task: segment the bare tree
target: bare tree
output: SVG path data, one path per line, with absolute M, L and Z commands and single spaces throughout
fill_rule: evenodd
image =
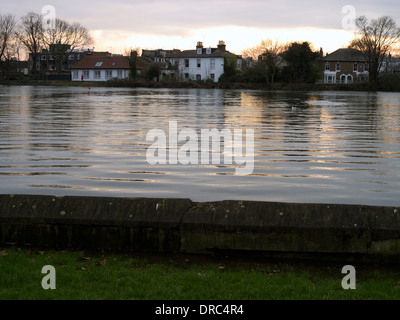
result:
M 268 82 L 273 83 L 278 69 L 283 62 L 282 56 L 280 56 L 283 51 L 285 51 L 287 45 L 281 43 L 277 40 L 266 39 L 261 41 L 259 45 L 242 51 L 243 58 L 250 58 L 262 64 L 265 69 L 266 76 Z
M 26 49 L 31 56 L 30 57 L 33 61 L 33 73 L 35 77 L 37 74 L 36 64 L 41 50 L 43 47 L 43 19 L 42 15 L 33 12 L 29 12 L 29 13 L 22 17 L 18 32 L 18 37 L 20 41 Z
M 369 74 L 370 90 L 377 90 L 378 86 L 378 79 L 379 71 L 385 58 L 398 41 L 400 37 L 400 28 L 397 27 L 395 22 L 391 17 L 385 16 L 369 21 L 364 15 L 354 20 L 357 27 L 356 38 L 351 42 L 350 47 L 360 50 L 365 56 L 369 65 Z
M 3 75 L 4 76 L 8 77 L 9 72 L 6 72 L 6 66 L 9 62 L 12 45 L 15 38 L 15 31 L 17 22 L 14 15 L 9 14 L 0 15 L 0 65 Z
M 263 53 L 263 48 L 260 46 L 262 45 L 259 45 L 243 50 L 241 54 L 242 54 L 243 58 L 249 58 L 253 60 L 257 61 L 259 56 Z
M 122 54 L 125 56 L 129 56 L 127 57 L 131 56 L 132 52 L 136 52 L 138 57 L 139 55 L 140 57 L 142 49 L 139 47 L 131 47 L 129 48 L 124 48 L 122 52 Z
M 88 30 L 79 23 L 70 23 L 61 19 L 56 19 L 55 24 L 55 28 L 45 28 L 43 35 L 43 39 L 46 46 L 50 48 L 51 53 L 55 59 L 57 72 L 60 73 L 62 70 L 62 65 L 65 61 L 69 53 L 76 49 L 81 50 L 86 46 L 92 45 L 93 41 Z

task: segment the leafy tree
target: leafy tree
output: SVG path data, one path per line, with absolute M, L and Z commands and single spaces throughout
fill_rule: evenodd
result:
M 230 78 L 231 78 L 235 76 L 237 72 L 237 58 L 235 55 L 231 54 L 226 54 L 224 57 L 224 71 L 225 77 Z
M 124 50 L 124 55 L 127 56 L 128 56 L 130 68 L 130 79 L 135 80 L 136 80 L 137 76 L 137 62 L 140 50 L 142 50 L 138 47 L 134 49 L 131 48 L 127 49 Z
M 159 63 L 153 62 L 155 63 L 152 63 L 145 69 L 144 74 L 146 79 L 149 80 L 157 79 L 158 82 L 161 73 L 162 67 L 163 66 Z
M 365 56 L 369 64 L 369 75 L 370 89 L 375 91 L 378 87 L 378 78 L 380 69 L 383 61 L 390 51 L 398 41 L 400 37 L 400 28 L 397 27 L 395 22 L 392 18 L 385 16 L 369 21 L 364 15 L 354 20 L 358 30 L 356 34 L 356 38 L 352 41 L 350 47 L 360 50 Z
M 316 63 L 319 57 L 319 53 L 312 50 L 309 42 L 294 42 L 289 44 L 288 48 L 282 54 L 282 56 L 286 62 L 286 66 L 285 66 L 283 71 L 285 80 L 290 83 L 314 83 L 318 78 L 318 72 L 316 67 Z

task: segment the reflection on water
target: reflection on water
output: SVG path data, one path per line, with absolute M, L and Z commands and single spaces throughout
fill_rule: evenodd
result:
M 166 89 L 137 89 L 53 87 L 0 87 L 0 193 L 27 193 L 31 194 L 190 198 L 196 201 L 209 201 L 231 199 L 270 201 L 342 203 L 385 205 L 399 205 L 400 175 L 400 93 L 329 92 L 269 92 L 244 90 Z M 161 129 L 168 133 L 169 121 L 177 121 L 179 128 L 208 129 L 255 129 L 255 168 L 253 174 L 248 176 L 235 175 L 234 165 L 149 165 L 146 160 L 146 152 L 151 143 L 145 140 L 149 129 Z

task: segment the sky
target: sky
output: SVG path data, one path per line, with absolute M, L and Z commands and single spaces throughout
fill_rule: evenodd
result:
M 310 41 L 315 49 L 323 48 L 325 53 L 347 46 L 354 36 L 353 18 L 364 15 L 370 19 L 386 15 L 392 17 L 400 26 L 400 6 L 397 0 L 382 0 L 378 1 L 364 0 L 331 1 L 309 0 L 296 1 L 282 0 L 275 1 L 265 0 L 133 0 L 78 0 L 50 0 L 46 1 L 0 0 L 0 14 L 10 13 L 15 15 L 18 19 L 30 11 L 41 13 L 44 6 L 49 5 L 55 9 L 56 17 L 72 22 L 79 22 L 91 32 L 94 42 L 91 47 L 98 51 L 109 51 L 113 53 L 122 53 L 129 48 L 154 49 L 194 49 L 198 41 L 202 41 L 205 47 L 216 47 L 219 40 L 225 41 L 227 50 L 240 55 L 243 50 L 257 45 L 264 39 L 278 40 L 283 43 L 294 41 Z

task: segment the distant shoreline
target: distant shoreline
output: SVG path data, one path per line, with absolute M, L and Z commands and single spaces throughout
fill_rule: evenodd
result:
M 105 82 L 75 81 L 49 80 L 9 80 L 11 81 L 0 82 L 0 85 L 11 86 L 61 86 L 84 87 L 103 87 L 126 88 L 151 88 L 158 89 L 162 88 L 179 89 L 232 89 L 278 91 L 361 91 L 366 92 L 370 91 L 367 83 L 342 84 L 308 83 L 275 83 L 273 84 L 259 83 L 220 82 L 216 83 L 209 81 L 198 81 L 178 82 L 170 81 L 166 82 L 162 81 L 143 81 L 121 80 L 113 80 Z M 390 81 L 390 86 L 386 83 L 379 88 L 378 91 L 389 92 L 400 92 L 396 85 L 392 87 L 393 81 Z
M 219 83 L 190 81 L 188 82 L 177 82 L 133 81 L 119 80 L 103 82 L 91 82 L 85 81 L 81 82 L 73 81 L 68 81 L 34 80 L 29 81 L 8 81 L 0 84 L 0 85 L 13 86 L 65 86 L 88 87 L 112 87 L 135 88 L 169 88 L 174 89 L 183 88 L 206 89 L 242 89 L 265 90 L 298 91 L 368 91 L 368 84 L 325 84 L 321 83 L 313 84 L 301 83 L 297 84 L 279 83 L 272 84 L 258 83 L 231 83 L 225 82 Z

